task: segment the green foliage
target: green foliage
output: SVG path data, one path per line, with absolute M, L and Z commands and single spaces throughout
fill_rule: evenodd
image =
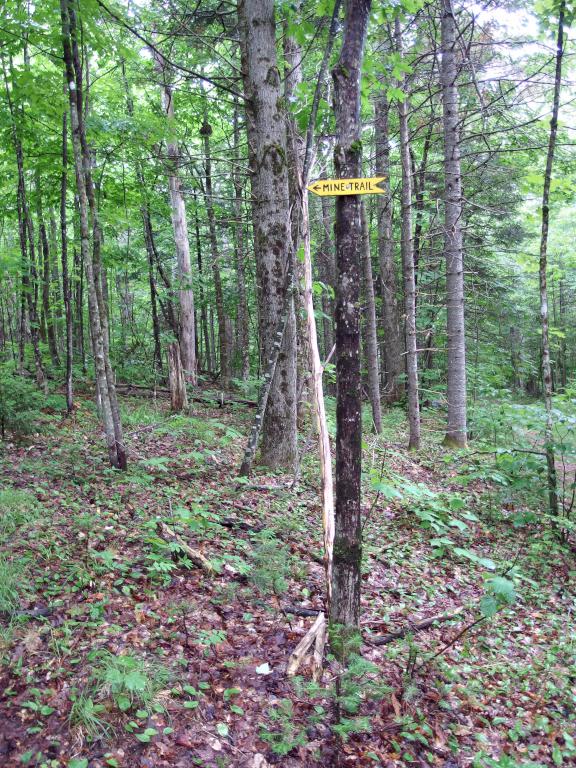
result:
M 6 365 L 0 365 L 0 434 L 3 440 L 7 432 L 11 432 L 17 435 L 23 435 L 39 428 L 39 410 L 43 403 L 42 395 L 32 381 L 22 376 L 17 375 L 13 367 Z
M 147 661 L 133 652 L 129 651 L 122 655 L 115 655 L 104 650 L 96 655 L 96 664 L 93 669 L 92 677 L 97 686 L 99 695 L 111 697 L 120 711 L 125 712 L 135 706 L 142 708 L 147 708 L 153 705 L 157 694 L 166 686 L 170 679 L 170 673 L 166 668 L 158 664 Z
M 1 554 L 0 555 L 0 614 L 6 614 L 9 616 L 15 613 L 20 607 L 20 592 L 22 587 L 23 571 L 22 564 Z
M 273 753 L 280 756 L 287 756 L 295 747 L 307 744 L 304 730 L 297 725 L 295 721 L 293 704 L 290 699 L 284 698 L 276 706 L 268 710 L 268 714 L 271 721 L 272 727 L 262 724 L 260 726 L 260 738 L 269 744 Z
M 252 569 L 249 574 L 249 578 L 262 594 L 271 594 L 279 595 L 287 590 L 288 582 L 288 576 L 290 572 L 291 557 L 288 548 L 279 541 L 274 531 L 267 529 L 253 535 L 254 548 L 252 554 Z
M 13 489 L 0 490 L 0 540 L 10 536 L 21 528 L 35 519 L 37 512 L 37 505 L 35 497 L 30 493 L 26 491 Z

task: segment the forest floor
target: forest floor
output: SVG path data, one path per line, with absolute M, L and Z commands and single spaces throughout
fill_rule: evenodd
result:
M 107 768 L 318 766 L 549 766 L 576 765 L 576 556 L 568 543 L 557 543 L 551 531 L 502 482 L 488 455 L 448 454 L 441 449 L 432 415 L 425 420 L 426 446 L 418 455 L 404 451 L 403 412 L 394 408 L 386 414 L 384 435 L 365 438 L 365 503 L 362 626 L 364 643 L 344 676 L 330 655 L 320 684 L 312 684 L 309 665 L 292 681 L 284 674 L 290 654 L 315 618 L 291 614 L 322 609 L 324 589 L 317 462 L 313 442 L 306 447 L 300 479 L 259 472 L 241 484 L 236 472 L 252 412 L 243 406 L 218 408 L 195 404 L 190 415 L 169 415 L 165 403 L 127 396 L 122 404 L 131 462 L 127 474 L 109 470 L 91 400 L 81 398 L 72 419 L 56 411 L 43 413 L 44 429 L 23 441 L 5 444 L 0 459 L 0 766 Z M 199 568 L 157 534 L 160 519 L 209 560 L 214 571 Z M 417 632 L 416 621 L 459 611 L 455 618 Z M 383 646 L 373 645 L 370 639 L 401 629 L 408 634 Z

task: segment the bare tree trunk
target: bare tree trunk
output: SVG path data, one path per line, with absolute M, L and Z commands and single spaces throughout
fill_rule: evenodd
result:
M 104 334 L 97 288 L 97 281 L 90 248 L 89 211 L 85 160 L 83 156 L 81 115 L 82 97 L 81 81 L 77 79 L 78 61 L 74 66 L 71 34 L 75 33 L 75 23 L 72 27 L 72 15 L 68 0 L 61 0 L 62 39 L 67 82 L 69 89 L 72 140 L 80 218 L 81 250 L 86 276 L 90 322 L 96 380 L 100 406 L 110 461 L 113 466 L 125 469 L 126 459 L 124 447 L 119 442 L 113 416 L 107 373 Z
M 550 189 L 557 132 L 564 49 L 564 28 L 565 0 L 561 0 L 559 11 L 553 104 L 543 190 L 542 207 L 542 221 L 539 265 L 540 315 L 542 334 L 541 348 L 542 352 L 542 368 L 544 401 L 546 413 L 545 434 L 545 447 L 547 466 L 549 513 L 555 516 L 559 515 L 559 508 L 553 429 L 552 397 L 553 391 L 550 356 L 547 279 L 547 250 L 549 227 L 550 197 Z
M 291 221 L 292 251 L 295 255 L 303 238 L 302 221 L 301 181 L 303 168 L 303 140 L 293 115 L 286 110 L 287 155 L 288 167 L 289 199 Z M 294 293 L 296 325 L 297 382 L 296 389 L 298 397 L 297 410 L 297 422 L 300 429 L 304 424 L 307 407 L 307 393 L 310 380 L 309 366 L 310 358 L 310 343 L 304 309 L 304 296 L 301 287 L 304 276 L 304 266 L 300 260 L 296 260 L 294 265 L 296 285 Z M 283 42 L 285 71 L 284 82 L 284 94 L 287 105 L 295 99 L 297 89 L 302 81 L 302 52 L 300 47 L 288 32 L 288 26 L 285 21 Z
M 372 410 L 374 429 L 377 434 L 381 434 L 382 424 L 380 394 L 380 380 L 375 301 L 372 268 L 369 225 L 364 202 L 361 201 L 361 212 L 363 243 L 362 253 L 363 283 L 365 302 L 365 331 L 366 359 L 368 375 L 368 387 Z
M 219 262 L 219 258 L 215 216 L 213 202 L 213 192 L 210 145 L 210 136 L 212 132 L 212 128 L 208 121 L 207 111 L 205 107 L 204 121 L 199 132 L 203 138 L 204 150 L 205 180 L 205 202 L 208 220 L 212 262 L 212 273 L 215 293 L 220 359 L 220 380 L 223 388 L 228 388 L 231 374 L 230 365 L 230 350 L 227 343 L 226 320 L 222 283 Z
M 169 386 L 171 401 L 171 410 L 174 412 L 180 412 L 188 407 L 188 402 L 185 378 L 181 360 L 179 346 L 177 342 L 173 342 L 168 345 Z
M 71 283 L 68 272 L 68 245 L 66 205 L 68 178 L 68 140 L 67 113 L 65 110 L 62 117 L 62 165 L 60 189 L 60 218 L 62 286 L 65 314 L 66 336 L 66 381 L 65 379 L 67 412 L 71 413 L 73 409 L 73 386 L 72 375 L 73 353 L 73 334 L 71 288 Z
M 359 625 L 361 581 L 361 407 L 360 326 L 360 259 L 362 240 L 360 200 L 356 194 L 336 198 L 336 258 L 337 262 L 336 323 L 337 384 L 336 493 L 334 555 L 330 618 L 332 623 L 356 631 Z M 344 37 L 339 60 L 332 73 L 334 85 L 334 109 L 336 121 L 337 141 L 334 152 L 335 173 L 338 178 L 353 178 L 361 175 L 360 113 L 360 88 L 365 39 L 371 4 L 370 0 L 348 0 L 345 18 Z M 347 648 L 340 646 L 339 654 L 345 657 Z
M 456 37 L 456 23 L 451 0 L 442 0 L 441 41 L 441 74 L 443 117 L 445 187 L 445 221 L 444 225 L 446 272 L 447 338 L 448 342 L 447 371 L 448 423 L 444 444 L 453 447 L 467 447 L 466 354 L 464 308 L 464 277 L 462 223 L 462 189 L 460 165 L 458 92 L 456 83 L 457 71 L 455 52 L 457 44 Z
M 152 321 L 154 348 L 154 365 L 157 371 L 163 371 L 162 359 L 160 325 L 158 310 L 158 294 L 154 272 L 154 251 L 152 243 L 152 227 L 148 202 L 145 198 L 141 205 L 141 213 L 143 222 L 145 243 L 148 262 L 148 279 L 149 283 L 152 315 Z M 144 181 L 141 176 L 141 184 L 143 189 Z
M 200 332 L 196 334 L 198 339 L 203 337 L 204 343 L 204 362 L 205 368 L 208 372 L 212 373 L 215 368 L 213 358 L 208 321 L 206 300 L 204 288 L 204 278 L 201 241 L 198 211 L 198 207 L 196 203 L 194 213 L 195 233 L 197 262 L 199 278 L 200 318 Z
M 179 173 L 180 154 L 177 139 L 172 134 L 167 142 L 168 171 L 171 211 L 179 276 L 180 326 L 179 339 L 182 363 L 188 380 L 193 385 L 197 384 L 196 337 L 193 287 L 185 202 L 181 189 Z M 163 79 L 162 94 L 162 105 L 168 121 L 168 131 L 173 134 L 174 130 L 174 116 L 173 89 L 169 82 L 169 74 L 167 65 L 162 55 L 155 50 L 154 54 L 157 70 Z
M 390 154 L 388 128 L 389 105 L 384 91 L 375 102 L 375 145 L 376 152 L 375 171 L 377 175 L 385 177 L 382 184 L 386 190 L 386 194 L 377 196 L 378 234 L 378 243 L 382 305 L 382 320 L 384 333 L 383 356 L 383 365 L 385 373 L 384 401 L 388 403 L 396 402 L 402 397 L 404 389 L 402 380 L 405 368 L 402 354 L 403 346 L 399 322 L 399 314 L 396 297 L 397 289 L 392 238 L 392 199 L 390 185 Z
M 37 170 L 35 174 L 36 198 L 36 210 L 38 222 L 39 234 L 39 246 L 41 254 L 42 278 L 42 305 L 43 325 L 46 330 L 46 339 L 48 344 L 51 361 L 54 366 L 59 366 L 60 363 L 56 341 L 53 312 L 51 307 L 50 286 L 51 277 L 50 268 L 50 251 L 42 203 L 42 193 L 40 175 Z
M 400 148 L 402 164 L 402 199 L 401 244 L 404 287 L 406 364 L 408 399 L 409 449 L 417 451 L 420 447 L 420 425 L 417 339 L 416 326 L 416 294 L 414 268 L 412 229 L 412 176 L 411 172 L 408 115 L 408 104 L 406 99 L 399 102 Z M 402 57 L 402 39 L 400 21 L 395 19 L 395 35 L 397 52 Z
M 236 325 L 237 331 L 238 347 L 241 360 L 241 379 L 248 380 L 250 373 L 249 333 L 245 270 L 243 210 L 243 202 L 242 198 L 243 192 L 242 177 L 240 169 L 240 135 L 238 102 L 235 98 L 234 107 L 234 162 L 233 181 L 234 189 L 235 241 L 236 269 L 238 293 L 237 316 L 237 321 Z
M 281 85 L 276 56 L 274 5 L 273 0 L 241 0 L 238 7 L 246 100 L 246 116 L 253 201 L 252 208 L 258 287 L 260 333 L 262 356 L 268 370 L 275 369 L 270 385 L 269 399 L 263 416 L 261 463 L 273 467 L 293 468 L 297 456 L 296 435 L 296 346 L 292 272 L 294 259 L 291 247 L 288 177 L 286 161 L 286 132 Z

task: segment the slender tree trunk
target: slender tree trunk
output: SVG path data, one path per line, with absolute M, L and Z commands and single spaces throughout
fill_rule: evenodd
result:
M 39 249 L 41 254 L 42 278 L 42 306 L 43 324 L 45 328 L 51 361 L 54 366 L 59 366 L 60 362 L 57 348 L 53 314 L 51 306 L 51 299 L 50 290 L 51 286 L 50 259 L 50 250 L 42 203 L 42 193 L 40 175 L 37 170 L 35 174 L 36 198 L 36 209 L 39 233 Z
M 291 219 L 292 253 L 296 253 L 303 238 L 303 231 L 301 189 L 304 144 L 294 116 L 287 109 L 286 116 L 287 153 L 290 215 Z M 310 343 L 304 305 L 304 295 L 301 287 L 304 281 L 304 265 L 299 259 L 294 264 L 296 285 L 294 293 L 296 326 L 297 382 L 296 389 L 298 397 L 297 410 L 298 427 L 302 427 L 305 419 L 309 383 Z M 286 104 L 290 104 L 295 99 L 297 90 L 302 81 L 302 50 L 294 39 L 289 35 L 288 26 L 285 21 L 283 42 L 285 71 L 284 78 L 284 93 Z
M 444 205 L 445 209 L 444 244 L 446 267 L 448 366 L 447 377 L 448 422 L 444 445 L 463 448 L 467 446 L 466 359 L 464 305 L 464 282 L 462 216 L 462 191 L 459 142 L 459 119 L 456 54 L 457 43 L 456 26 L 452 0 L 442 0 L 441 41 L 442 60 L 441 65 L 441 76 L 443 115 L 445 189 Z
M 201 327 L 200 332 L 203 336 L 204 342 L 204 362 L 205 368 L 209 373 L 213 372 L 215 367 L 213 359 L 212 350 L 210 339 L 210 331 L 208 322 L 206 298 L 204 288 L 204 279 L 201 241 L 198 211 L 198 207 L 195 203 L 194 217 L 195 227 L 196 249 L 199 280 L 200 318 L 200 323 Z
M 231 374 L 230 365 L 230 352 L 227 341 L 225 308 L 219 258 L 215 216 L 213 201 L 212 164 L 210 146 L 210 136 L 212 132 L 212 128 L 208 121 L 207 111 L 205 106 L 204 122 L 201 127 L 200 133 L 203 138 L 205 175 L 205 202 L 208 220 L 212 262 L 212 273 L 215 293 L 220 359 L 220 376 L 222 388 L 228 388 Z
M 424 141 L 421 161 L 417 173 L 414 173 L 415 197 L 415 220 L 413 250 L 414 258 L 415 285 L 418 286 L 418 281 L 421 251 L 421 244 L 423 220 L 424 208 L 424 196 L 428 156 L 435 122 L 433 113 L 430 117 L 430 125 Z M 418 293 L 415 298 L 418 299 Z
M 92 176 L 92 169 L 94 162 L 93 153 L 88 144 L 85 127 L 85 115 L 89 102 L 88 97 L 89 79 L 88 66 L 89 58 L 84 50 L 81 58 L 78 43 L 78 28 L 75 10 L 68 0 L 68 8 L 72 62 L 73 69 L 76 76 L 76 95 L 78 124 L 84 183 L 90 216 L 92 221 L 92 267 L 98 312 L 103 344 L 103 359 L 106 377 L 106 396 L 109 401 L 115 437 L 118 468 L 125 470 L 127 466 L 127 456 L 123 439 L 123 431 L 117 397 L 114 374 L 110 361 L 110 344 L 109 297 L 106 271 L 102 264 L 101 253 L 103 237 L 96 197 L 96 191 Z M 86 92 L 83 86 L 83 61 L 86 65 Z
M 172 220 L 179 276 L 180 324 L 179 339 L 182 363 L 188 380 L 194 385 L 197 383 L 196 338 L 194 301 L 192 282 L 192 276 L 185 203 L 180 184 L 179 173 L 180 156 L 178 144 L 175 136 L 171 135 L 167 142 L 168 172 Z M 164 59 L 158 52 L 154 52 L 157 70 L 163 79 L 162 94 L 162 105 L 168 121 L 168 131 L 174 134 L 174 114 L 173 91 L 168 79 L 169 75 L 168 68 Z
M 372 261 L 370 243 L 370 235 L 368 219 L 364 202 L 361 201 L 361 217 L 363 241 L 362 257 L 363 275 L 363 283 L 365 302 L 365 336 L 366 358 L 368 377 L 368 387 L 371 404 L 374 429 L 376 433 L 380 434 L 382 427 L 380 392 L 380 379 L 379 366 L 375 300 L 372 270 Z
M 143 232 L 148 264 L 148 277 L 152 316 L 152 324 L 154 348 L 154 366 L 157 371 L 162 371 L 162 358 L 160 334 L 160 325 L 158 313 L 158 298 L 154 272 L 154 254 L 152 229 L 149 205 L 144 176 L 139 157 L 136 161 L 136 175 L 141 192 L 141 200 L 140 209 L 143 226 Z M 128 115 L 132 118 L 134 111 L 133 100 L 126 74 L 124 61 L 122 61 L 122 74 L 124 85 Z
M 188 402 L 185 378 L 180 356 L 180 352 L 178 343 L 174 342 L 169 344 L 168 349 L 169 386 L 171 401 L 171 410 L 174 412 L 180 412 L 188 407 Z
M 71 413 L 73 409 L 73 386 L 72 375 L 73 353 L 73 325 L 72 316 L 71 283 L 68 272 L 68 259 L 67 210 L 66 205 L 68 176 L 68 139 L 67 114 L 65 110 L 62 117 L 62 165 L 60 189 L 60 219 L 62 287 L 65 315 L 66 337 L 66 376 L 65 380 L 67 412 Z
M 83 262 L 85 268 L 94 363 L 99 401 L 110 461 L 113 466 L 120 468 L 126 468 L 126 457 L 124 447 L 119 441 L 115 426 L 107 374 L 105 342 L 95 269 L 90 249 L 89 208 L 86 173 L 86 161 L 83 155 L 82 127 L 81 118 L 82 96 L 81 82 L 77 79 L 78 63 L 73 54 L 73 44 L 71 37 L 75 32 L 75 25 L 68 0 L 61 0 L 62 39 L 67 82 L 69 90 L 72 141 L 80 219 L 80 242 Z
M 151 240 L 151 233 L 152 229 L 149 209 L 147 199 L 144 199 L 141 205 L 141 213 L 143 222 L 145 245 L 147 254 L 148 266 L 148 277 L 150 293 L 152 316 L 153 339 L 154 343 L 154 366 L 160 373 L 163 367 L 162 362 L 161 339 L 160 324 L 158 312 L 158 294 L 154 272 L 154 251 Z M 145 184 L 142 176 L 140 184 Z
M 399 102 L 400 148 L 402 164 L 402 199 L 401 244 L 403 271 L 405 307 L 406 376 L 408 396 L 409 449 L 417 451 L 420 447 L 420 425 L 417 339 L 416 322 L 416 296 L 412 230 L 412 178 L 410 158 L 410 143 L 408 119 L 408 104 L 406 99 Z M 400 21 L 395 19 L 395 35 L 397 52 L 402 57 L 402 39 Z
M 559 515 L 559 506 L 553 432 L 552 396 L 553 390 L 549 338 L 548 298 L 547 281 L 547 251 L 549 227 L 550 199 L 550 190 L 557 133 L 564 49 L 564 28 L 565 0 L 561 0 L 559 11 L 553 105 L 545 172 L 542 205 L 542 220 L 539 265 L 540 315 L 542 334 L 541 350 L 542 354 L 542 372 L 544 401 L 546 413 L 545 432 L 545 447 L 547 466 L 549 513 L 555 516 Z
M 292 468 L 296 460 L 296 351 L 293 288 L 293 257 L 291 242 L 286 143 L 286 133 L 280 75 L 278 71 L 275 38 L 274 0 L 241 0 L 238 7 L 246 100 L 246 116 L 253 201 L 252 210 L 257 271 L 261 349 L 268 375 L 274 370 L 269 386 L 269 397 L 263 415 L 261 462 L 270 467 Z M 267 388 L 266 380 L 261 386 Z
M 242 177 L 240 167 L 241 158 L 240 151 L 240 135 L 238 102 L 235 98 L 234 107 L 234 122 L 233 126 L 234 146 L 234 164 L 233 181 L 234 189 L 235 241 L 236 269 L 238 293 L 237 314 L 237 322 L 236 322 L 238 346 L 241 362 L 241 379 L 248 380 L 250 373 L 250 368 L 248 310 L 246 289 L 244 241 L 243 206 L 243 192 Z
M 361 377 L 360 354 L 360 294 L 362 233 L 360 199 L 356 194 L 336 198 L 336 259 L 337 263 L 336 322 L 337 387 L 336 492 L 334 554 L 330 618 L 332 623 L 355 631 L 359 625 L 361 580 Z M 338 178 L 358 178 L 361 173 L 360 112 L 360 89 L 365 39 L 371 4 L 370 0 L 347 0 L 344 30 L 344 37 L 339 60 L 332 73 L 334 85 L 334 109 L 336 121 L 337 141 L 334 152 L 335 173 Z M 339 655 L 346 656 L 346 647 L 339 647 Z
M 375 102 L 375 134 L 376 150 L 375 173 L 379 176 L 385 176 L 382 184 L 386 190 L 386 194 L 377 196 L 379 266 L 380 270 L 380 285 L 382 301 L 382 321 L 384 333 L 383 356 L 385 379 L 384 400 L 388 403 L 394 403 L 402 397 L 404 389 L 403 382 L 405 367 L 402 354 L 403 346 L 399 320 L 399 314 L 396 296 L 397 289 L 392 237 L 392 200 L 390 184 L 390 153 L 388 127 L 389 105 L 384 91 Z

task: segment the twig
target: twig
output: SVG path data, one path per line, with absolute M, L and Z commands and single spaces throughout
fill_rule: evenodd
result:
M 420 631 L 428 628 L 435 624 L 452 620 L 458 617 L 464 611 L 464 607 L 459 607 L 454 613 L 437 615 L 413 624 L 402 629 L 379 637 L 366 638 L 366 642 L 374 646 L 381 646 L 402 638 L 415 631 Z

